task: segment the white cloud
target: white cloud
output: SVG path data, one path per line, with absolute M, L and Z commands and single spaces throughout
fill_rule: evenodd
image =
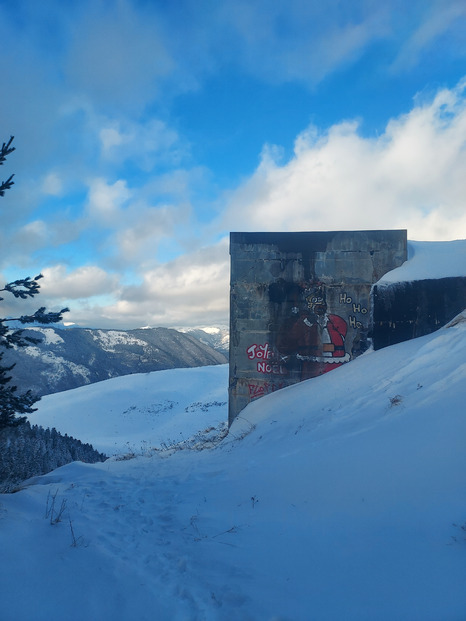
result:
M 26 248 L 30 251 L 41 247 L 45 243 L 47 243 L 49 236 L 47 224 L 42 220 L 34 220 L 23 226 L 15 237 L 15 243 Z
M 107 273 L 100 267 L 91 265 L 87 266 L 83 266 L 70 272 L 65 265 L 60 264 L 46 268 L 42 271 L 44 278 L 40 281 L 41 289 L 41 296 L 45 299 L 55 298 L 69 300 L 94 297 L 117 292 L 119 285 L 119 279 L 116 275 Z
M 89 191 L 87 209 L 90 216 L 103 224 L 114 227 L 117 223 L 123 206 L 128 202 L 132 195 L 131 191 L 128 189 L 126 181 L 121 179 L 112 184 L 107 183 L 103 178 L 95 178 L 89 182 Z
M 104 157 L 108 157 L 113 150 L 126 142 L 125 138 L 119 130 L 116 123 L 112 126 L 103 128 L 100 132 L 100 138 L 102 145 L 102 149 Z
M 141 269 L 141 266 L 153 265 L 156 261 L 158 247 L 161 240 L 173 236 L 177 238 L 185 236 L 189 226 L 192 211 L 189 202 L 152 204 L 152 191 L 151 186 L 128 189 L 125 179 L 110 183 L 101 177 L 90 181 L 87 208 L 87 227 L 100 229 L 98 246 L 97 250 L 103 250 L 107 259 L 115 269 Z M 173 246 L 178 245 L 173 240 Z
M 198 192 L 201 188 L 207 191 L 211 190 L 213 178 L 211 171 L 204 167 L 200 166 L 196 166 L 189 169 L 177 168 L 156 176 L 150 179 L 145 188 L 149 195 L 168 195 L 187 203 L 191 198 L 192 194 Z
M 121 164 L 129 160 L 137 164 L 145 171 L 151 171 L 157 162 L 176 164 L 187 154 L 187 147 L 183 145 L 176 131 L 168 127 L 165 123 L 158 119 L 152 119 L 146 122 L 137 123 L 133 121 L 120 119 L 116 121 L 108 121 L 99 133 L 102 149 L 102 156 L 110 162 Z
M 33 270 L 40 270 L 44 255 L 50 250 L 74 241 L 83 231 L 83 221 L 73 222 L 68 219 L 65 212 L 53 220 L 41 219 L 33 220 L 21 226 L 14 227 L 12 230 L 0 231 L 0 262 L 7 266 L 18 266 L 29 271 L 34 264 Z M 33 257 L 36 252 L 41 253 L 38 267 Z
M 49 311 L 57 311 L 65 307 L 69 307 L 71 311 L 64 316 L 68 323 L 81 323 L 85 325 L 102 325 L 105 306 L 112 303 L 119 296 L 121 289 L 118 275 L 106 272 L 101 268 L 95 265 L 83 266 L 71 271 L 64 264 L 56 264 L 42 270 L 43 279 L 39 280 L 40 288 L 40 295 L 31 299 L 17 300 L 8 295 L 2 302 L 2 313 L 6 316 L 16 316 L 34 313 L 38 308 L 43 306 Z M 117 323 L 121 318 L 115 317 Z M 1 282 L 7 282 L 4 278 Z
M 220 244 L 198 250 L 189 255 L 185 255 L 141 274 L 143 281 L 141 285 L 124 288 L 117 303 L 102 310 L 101 315 L 108 326 L 111 321 L 114 325 L 127 326 L 143 325 L 188 326 L 204 324 L 209 321 L 213 324 L 226 322 L 228 316 L 229 300 L 229 265 L 228 240 L 224 239 Z
M 62 192 L 63 188 L 63 184 L 61 179 L 59 175 L 55 172 L 51 172 L 47 174 L 43 180 L 42 187 L 41 189 L 43 193 L 48 195 L 59 196 Z
M 440 91 L 433 101 L 417 105 L 411 112 L 389 123 L 384 134 L 377 138 L 364 138 L 358 132 L 358 124 L 345 122 L 331 127 L 327 133 L 320 135 L 312 128 L 300 135 L 296 141 L 294 158 L 280 167 L 266 151 L 255 174 L 230 197 L 223 225 L 236 230 L 298 230 L 408 228 L 411 238 L 436 240 L 466 237 L 466 176 L 466 80 L 455 89 Z
M 156 207 L 136 203 L 131 207 L 126 215 L 125 222 L 116 233 L 113 243 L 118 252 L 118 260 L 123 263 L 146 265 L 154 264 L 156 260 L 158 245 L 163 238 L 182 236 L 181 231 L 185 230 L 189 222 L 190 210 L 189 205 L 163 205 Z M 172 245 L 176 245 L 175 238 Z

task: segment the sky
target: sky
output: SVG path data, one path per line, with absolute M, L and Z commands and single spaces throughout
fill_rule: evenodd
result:
M 466 6 L 462 0 L 375 1 L 247 0 L 82 0 L 78 2 L 19 0 L 15 3 L 0 0 L 1 142 L 14 135 L 15 150 L 0 169 L 1 181 L 14 174 L 15 185 L 0 200 L 0 276 L 4 281 L 43 273 L 41 296 L 29 305 L 31 310 L 44 305 L 51 311 L 68 306 L 67 322 L 86 327 L 131 329 L 146 326 L 184 327 L 229 324 L 229 232 L 234 231 L 284 231 L 407 228 L 409 240 L 443 241 L 466 238 L 466 147 Z

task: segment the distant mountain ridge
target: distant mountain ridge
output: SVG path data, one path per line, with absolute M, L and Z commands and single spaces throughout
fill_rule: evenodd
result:
M 4 362 L 9 365 L 16 364 L 11 373 L 13 381 L 21 392 L 29 389 L 39 396 L 58 392 L 123 375 L 168 369 L 207 366 L 227 363 L 227 358 L 222 353 L 191 335 L 167 328 L 148 328 L 132 330 L 104 330 L 80 328 L 68 329 L 36 327 L 25 329 L 25 335 L 42 339 L 40 343 L 25 348 L 5 350 Z
M 229 328 L 225 327 L 197 327 L 195 328 L 179 328 L 178 330 L 183 333 L 193 336 L 205 344 L 222 353 L 228 357 L 229 353 Z

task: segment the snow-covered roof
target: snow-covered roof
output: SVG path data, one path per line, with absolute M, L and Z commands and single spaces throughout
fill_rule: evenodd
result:
M 389 272 L 382 277 L 378 284 L 387 284 L 399 282 L 452 277 L 466 276 L 466 240 L 456 240 L 454 241 L 428 242 L 408 241 L 408 260 L 400 267 Z

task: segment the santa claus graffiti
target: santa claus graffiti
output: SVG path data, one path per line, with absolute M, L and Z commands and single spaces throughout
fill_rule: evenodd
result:
M 301 379 L 307 379 L 321 375 L 338 367 L 350 360 L 350 355 L 345 350 L 345 339 L 347 332 L 347 323 L 343 318 L 337 315 L 327 313 L 327 305 L 324 292 L 320 289 L 310 292 L 305 292 L 306 308 L 305 312 L 299 313 L 298 308 L 294 309 L 295 317 L 284 324 L 279 332 L 276 345 L 283 362 L 291 363 L 298 361 L 301 366 Z

